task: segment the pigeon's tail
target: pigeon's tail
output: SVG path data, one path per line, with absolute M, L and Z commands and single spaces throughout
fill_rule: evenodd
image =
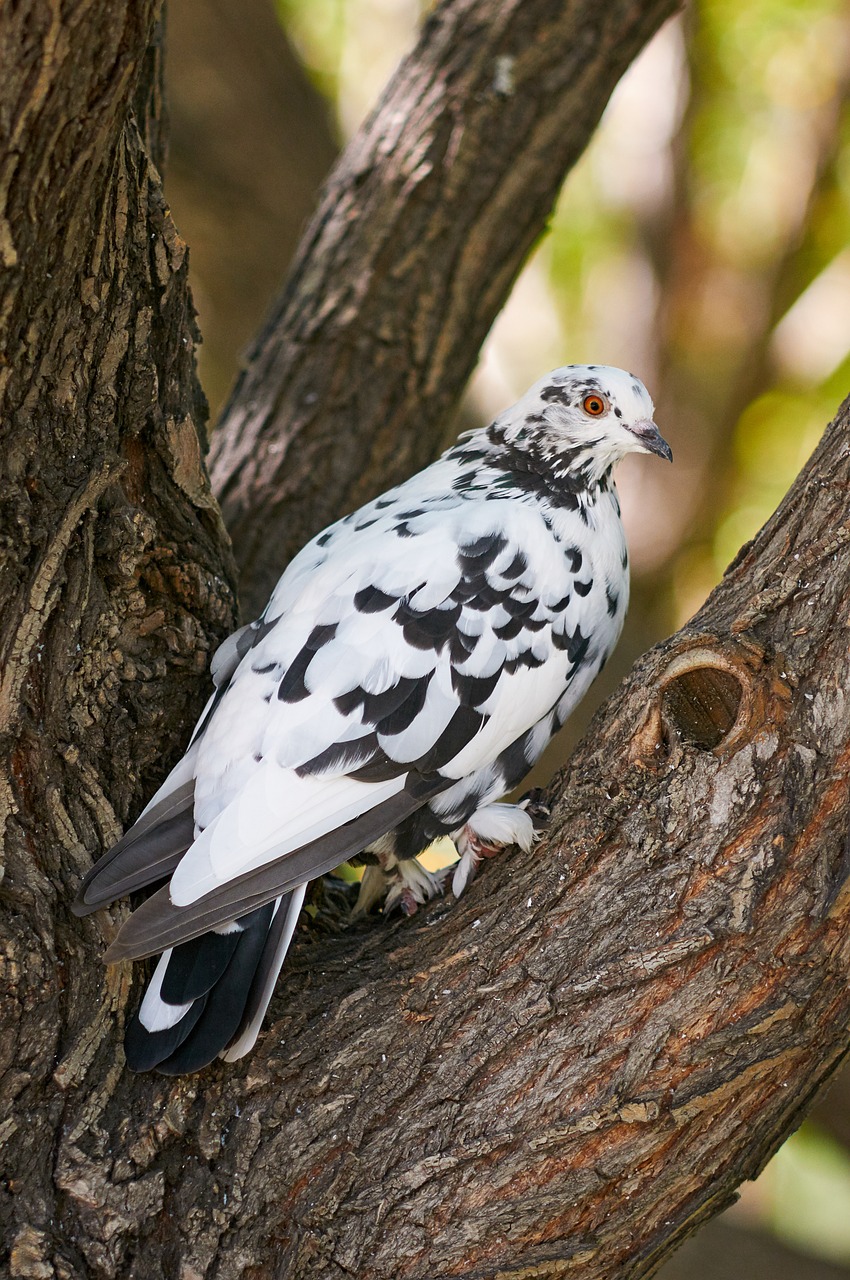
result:
M 302 884 L 283 896 L 228 924 L 165 951 L 159 960 L 140 1007 L 126 1030 L 124 1056 L 133 1071 L 157 1070 L 163 1074 L 176 1075 L 199 1071 L 219 1055 L 232 1062 L 253 1048 L 303 903 L 307 884 Z

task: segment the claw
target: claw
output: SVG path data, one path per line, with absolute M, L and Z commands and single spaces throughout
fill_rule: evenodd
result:
M 367 865 L 364 869 L 360 884 L 357 900 L 352 911 L 352 916 L 356 918 L 368 913 L 384 895 L 387 889 L 388 877 L 378 865 Z
M 446 871 L 428 872 L 415 857 L 399 862 L 391 874 L 391 885 L 383 908 L 387 912 L 398 906 L 404 914 L 409 916 L 415 914 L 419 906 L 443 891 Z
M 545 802 L 544 798 L 545 792 L 540 788 L 533 788 L 522 797 L 518 804 L 530 817 L 534 826 L 535 833 L 540 832 L 547 824 L 551 816 L 551 809 Z

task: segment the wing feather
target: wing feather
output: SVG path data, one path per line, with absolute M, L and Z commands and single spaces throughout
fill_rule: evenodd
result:
M 417 794 L 403 791 L 316 841 L 229 881 L 187 906 L 179 907 L 172 903 L 167 887 L 161 889 L 138 907 L 123 925 L 104 957 L 109 964 L 124 959 L 140 959 L 192 938 L 253 910 L 327 872 L 397 825 L 439 790 L 442 784 L 431 783 Z
M 92 912 L 122 896 L 143 888 L 170 875 L 194 840 L 194 780 L 182 783 L 160 800 L 154 799 L 137 821 L 117 843 L 95 863 L 84 879 L 72 908 L 75 914 L 81 916 Z
M 278 860 L 306 845 L 313 845 L 346 824 L 379 806 L 403 790 L 406 778 L 402 774 L 380 783 L 366 783 L 350 777 L 301 776 L 290 770 L 280 770 L 273 762 L 264 762 L 238 796 L 198 837 L 173 873 L 169 892 L 175 905 L 184 907 L 225 883 L 271 860 Z

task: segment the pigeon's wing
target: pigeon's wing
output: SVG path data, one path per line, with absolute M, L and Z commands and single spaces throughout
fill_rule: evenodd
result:
M 518 504 L 478 502 L 456 508 L 394 510 L 371 528 L 353 531 L 338 553 L 314 561 L 294 589 L 285 576 L 267 611 L 264 634 L 240 663 L 197 746 L 194 816 L 200 833 L 177 867 L 169 885 L 136 910 L 114 943 L 108 958 L 148 955 L 249 912 L 323 872 L 377 838 L 446 786 L 482 767 L 553 708 L 576 666 L 570 611 L 573 572 L 539 514 Z
M 72 909 L 77 916 L 87 915 L 120 897 L 144 888 L 171 875 L 194 840 L 194 779 L 190 777 L 167 793 L 157 804 L 147 810 L 116 844 L 93 865 L 82 882 Z
M 327 872 L 389 830 L 420 806 L 423 800 L 401 792 L 396 800 L 376 805 L 358 818 L 336 827 L 318 839 L 305 844 L 291 853 L 275 858 L 242 874 L 224 880 L 214 889 L 184 906 L 175 905 L 168 885 L 159 890 L 138 907 L 122 927 L 103 958 L 108 964 L 124 959 L 140 959 L 204 934 L 258 908 L 277 897 L 296 890 L 310 880 Z
M 309 544 L 287 570 L 263 618 L 227 639 L 213 658 L 212 672 L 216 687 L 200 719 L 188 750 L 127 834 L 95 864 L 84 880 L 73 910 L 82 916 L 125 894 L 158 883 L 172 874 L 197 836 L 237 798 L 241 803 L 228 816 L 240 825 L 233 846 L 242 851 L 247 842 L 261 849 L 268 843 L 269 831 L 291 824 L 297 844 L 309 844 L 311 836 L 302 823 L 305 813 L 326 811 L 330 825 L 342 824 L 375 808 L 375 834 L 363 836 L 364 842 L 381 834 L 423 802 L 419 793 L 391 806 L 383 817 L 377 806 L 398 788 L 353 786 L 310 783 L 308 768 L 296 773 L 288 766 L 302 764 L 318 749 L 333 747 L 335 735 L 358 737 L 356 719 L 339 714 L 333 699 L 334 689 L 357 685 L 357 672 L 380 666 L 377 677 L 389 686 L 386 697 L 377 700 L 384 711 L 404 696 L 429 665 L 413 652 L 407 653 L 399 631 L 397 651 L 376 664 L 372 650 L 373 633 L 386 622 L 360 610 L 350 597 L 362 579 L 367 595 L 373 562 L 380 576 L 382 556 L 400 592 L 404 582 L 379 544 L 374 560 L 368 546 L 349 551 Z M 347 685 L 336 677 L 305 700 L 300 697 L 300 673 L 306 660 L 318 656 L 338 627 L 318 620 L 325 616 L 342 620 L 349 610 L 355 616 L 329 654 L 333 664 L 350 664 L 355 674 Z M 344 759 L 369 759 L 369 745 L 359 741 L 342 746 L 343 767 L 334 771 L 344 776 Z M 405 771 L 393 764 L 376 772 L 402 779 Z M 265 750 L 267 767 L 256 776 Z M 355 850 L 343 848 L 339 860 Z

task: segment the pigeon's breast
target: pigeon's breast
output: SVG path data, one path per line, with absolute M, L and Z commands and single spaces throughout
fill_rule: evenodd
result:
M 553 521 L 553 530 L 573 575 L 571 599 L 565 611 L 565 627 L 580 643 L 574 642 L 573 648 L 578 658 L 558 707 L 558 721 L 563 723 L 602 669 L 619 639 L 629 602 L 629 566 L 627 548 L 616 491 L 612 488 L 602 493 L 580 513 L 566 512 Z

